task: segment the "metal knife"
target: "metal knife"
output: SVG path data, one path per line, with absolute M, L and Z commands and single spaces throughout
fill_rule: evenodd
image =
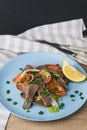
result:
M 51 43 L 47 41 L 43 40 L 35 40 L 38 42 L 47 44 L 52 46 L 56 48 L 64 53 L 68 54 L 73 57 L 78 59 L 86 63 L 87 63 L 87 56 L 82 56 L 74 52 L 63 47 L 62 46 L 62 45 L 55 43 Z M 66 44 L 65 46 L 67 46 Z
M 79 47 L 71 45 L 67 45 L 63 44 L 63 45 L 56 43 L 52 43 L 45 40 L 35 40 L 42 43 L 50 44 L 48 45 L 53 44 L 55 47 L 56 45 L 62 48 L 65 48 L 70 50 L 79 51 L 86 52 L 87 54 L 87 48 L 85 47 Z
M 71 45 L 61 45 L 62 47 L 66 47 L 66 48 L 71 50 L 78 51 L 86 52 L 87 54 L 87 48 L 83 47 L 79 47 Z
M 65 53 L 70 55 L 71 56 L 80 60 L 86 63 L 87 63 L 87 56 L 82 56 L 70 50 L 65 49 L 63 48 L 57 47 L 59 50 Z

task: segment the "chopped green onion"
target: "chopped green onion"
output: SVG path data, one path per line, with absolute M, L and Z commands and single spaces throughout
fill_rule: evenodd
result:
M 31 83 L 34 84 L 40 84 L 41 82 L 41 80 L 39 79 L 36 80 Z
M 12 101 L 12 99 L 11 98 L 7 98 L 7 101 Z
M 55 73 L 51 75 L 53 76 L 53 78 L 57 80 L 60 76 L 61 75 Z
M 20 68 L 18 69 L 22 71 L 23 69 L 24 68 Z
M 79 98 L 83 100 L 84 98 L 85 97 L 81 97 Z
M 23 83 L 25 81 L 21 80 L 20 79 L 20 83 Z
M 39 111 L 38 114 L 43 115 L 45 113 L 43 111 Z
M 14 100 L 13 105 L 17 105 L 17 101 L 16 103 Z
M 10 84 L 10 81 L 6 81 L 6 84 Z
M 30 112 L 30 110 L 28 109 L 25 111 Z
M 81 92 L 80 91 L 79 96 L 82 96 L 83 93 Z
M 59 106 L 60 109 L 64 109 L 63 108 L 65 104 L 63 103 L 62 102 Z
M 71 94 L 70 97 L 75 97 L 75 95 L 73 94 Z
M 58 102 L 60 99 L 61 101 L 61 97 L 59 97 L 55 95 L 53 95 L 54 100 Z
M 75 92 L 76 94 L 80 92 L 78 91 L 77 89 Z
M 49 95 L 48 91 L 42 91 L 41 94 L 48 96 L 49 96 Z
M 8 90 L 7 89 L 6 94 L 10 94 L 10 90 Z
M 75 99 L 71 99 L 71 101 L 75 101 Z
M 23 93 L 23 92 L 21 92 L 20 94 L 22 97 Z
M 60 104 L 63 106 L 66 104 L 62 103 Z
M 55 64 L 58 66 L 59 66 L 59 64 Z

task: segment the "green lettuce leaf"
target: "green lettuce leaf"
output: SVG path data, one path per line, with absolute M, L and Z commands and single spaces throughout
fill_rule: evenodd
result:
M 51 107 L 49 107 L 47 108 L 49 112 L 58 112 L 59 111 L 59 107 L 53 106 Z

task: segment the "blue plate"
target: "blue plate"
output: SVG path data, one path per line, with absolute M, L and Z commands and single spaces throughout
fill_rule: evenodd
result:
M 3 105 L 6 108 L 13 114 L 21 118 L 29 120 L 38 121 L 48 121 L 60 119 L 72 114 L 72 113 L 76 112 L 79 108 L 81 108 L 86 101 L 87 99 L 87 80 L 83 82 L 78 83 L 70 82 L 68 86 L 69 90 L 66 96 L 64 96 L 60 102 L 61 104 L 62 102 L 65 104 L 63 108 L 59 112 L 55 113 L 51 113 L 45 108 L 41 106 L 34 105 L 30 108 L 30 112 L 28 112 L 25 110 L 23 110 L 22 106 L 24 101 L 25 100 L 20 97 L 20 91 L 17 90 L 15 85 L 12 81 L 12 80 L 21 70 L 18 68 L 23 68 L 28 64 L 30 64 L 36 66 L 49 63 L 56 64 L 60 64 L 58 65 L 62 66 L 62 59 L 64 59 L 66 60 L 76 68 L 84 74 L 86 75 L 86 73 L 83 69 L 78 63 L 71 59 L 66 56 L 53 53 L 47 52 L 34 52 L 30 53 L 18 56 L 5 65 L 0 71 L 0 101 Z M 44 113 L 43 115 L 39 115 L 38 113 L 39 111 L 43 111 Z M 76 96 L 72 98 L 71 99 L 70 95 L 73 94 Z M 12 99 L 12 101 L 7 101 L 8 97 Z M 10 90 L 10 92 L 8 95 L 5 91 Z M 12 102 L 17 101 L 17 103 L 15 106 Z M 5 82 L 10 81 L 9 85 Z M 74 93 L 77 89 L 78 93 Z

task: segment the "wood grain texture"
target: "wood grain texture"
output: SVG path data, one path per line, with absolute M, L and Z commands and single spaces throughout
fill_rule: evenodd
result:
M 58 130 L 56 129 L 63 130 L 87 130 L 87 101 L 82 108 L 75 113 L 73 114 L 72 115 L 60 120 L 49 122 L 36 122 L 24 120 L 17 117 L 13 115 L 11 115 L 9 120 L 7 126 L 6 130 Z
M 63 130 L 87 130 L 87 101 L 83 106 L 83 107 L 78 110 L 78 111 L 71 115 L 63 119 L 49 122 L 36 122 L 24 120 L 17 117 L 13 115 L 10 116 L 8 123 L 6 127 L 6 130 L 58 130 L 56 129 Z M 84 66 L 83 64 L 83 66 L 87 73 L 87 66 Z

